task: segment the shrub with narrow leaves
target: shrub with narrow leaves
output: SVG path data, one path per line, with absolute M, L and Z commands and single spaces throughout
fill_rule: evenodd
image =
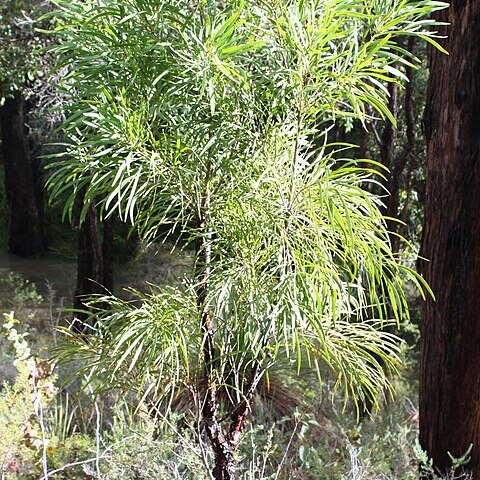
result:
M 402 284 L 407 276 L 422 290 L 426 287 L 419 276 L 398 262 L 391 252 L 384 219 L 380 212 L 381 199 L 365 189 L 366 183 L 378 181 L 378 165 L 348 159 L 346 145 L 328 145 L 328 130 L 341 118 L 364 122 L 371 114 L 394 120 L 387 107 L 386 82 L 400 82 L 403 66 L 417 62 L 397 41 L 401 36 L 415 35 L 435 44 L 427 15 L 445 5 L 435 1 L 291 0 L 242 2 L 133 0 L 125 3 L 111 0 L 57 2 L 59 69 L 68 66 L 69 73 L 62 86 L 69 98 L 64 129 L 69 141 L 54 163 L 49 183 L 53 198 L 70 191 L 64 214 L 71 217 L 78 192 L 86 189 L 81 219 L 94 202 L 105 216 L 116 212 L 147 240 L 179 233 L 195 252 L 195 266 L 180 287 L 159 288 L 131 303 L 114 298 L 97 299 L 96 334 L 81 340 L 73 335 L 59 354 L 62 359 L 81 358 L 93 369 L 100 386 L 140 386 L 156 404 L 173 399 L 180 385 L 206 384 L 205 395 L 197 404 L 215 455 L 215 478 L 230 478 L 233 456 L 258 383 L 281 358 L 300 371 L 304 365 L 328 368 L 337 373 L 337 384 L 352 400 L 376 399 L 379 391 L 389 387 L 387 373 L 398 365 L 398 340 L 383 327 L 409 315 Z M 220 423 L 221 408 L 232 423 Z

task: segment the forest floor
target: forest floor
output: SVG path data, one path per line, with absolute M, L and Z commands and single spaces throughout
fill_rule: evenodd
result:
M 393 381 L 396 391 L 395 397 L 381 402 L 381 409 L 359 421 L 350 403 L 345 404 L 339 394 L 334 395 L 334 380 L 325 375 L 321 388 L 314 388 L 314 377 L 279 374 L 274 382 L 280 382 L 279 391 L 292 398 L 291 409 L 284 400 L 279 415 L 272 415 L 277 399 L 268 404 L 261 402 L 245 434 L 239 458 L 239 477 L 245 480 L 262 479 L 295 479 L 406 480 L 418 478 L 418 461 L 422 454 L 416 442 L 418 433 L 416 336 L 410 332 L 408 336 L 411 345 L 403 349 L 405 367 Z M 25 450 L 25 424 L 19 421 L 22 430 L 18 440 L 23 447 L 14 453 L 28 468 L 18 467 L 14 460 L 4 462 L 5 479 L 35 479 L 43 460 L 48 460 L 50 471 L 61 469 L 47 478 L 53 479 L 112 478 L 133 479 L 207 479 L 204 447 L 191 442 L 194 431 L 179 431 L 170 420 L 158 427 L 142 412 L 132 411 L 123 398 L 114 395 L 95 400 L 79 390 L 62 384 L 70 369 L 61 367 L 52 380 L 56 385 L 56 398 L 49 401 L 44 413 L 50 434 L 49 451 L 40 443 Z M 15 311 L 18 333 L 28 333 L 27 340 L 37 358 L 48 358 L 51 347 L 64 340 L 57 329 L 71 315 L 63 310 L 70 305 L 74 286 L 75 261 L 51 255 L 36 259 L 24 260 L 13 257 L 3 252 L 0 256 L 0 302 L 4 312 Z M 124 286 L 145 290 L 149 285 L 175 282 L 192 267 L 188 252 L 172 258 L 168 246 L 164 245 L 159 249 L 145 252 L 130 263 L 116 266 L 118 272 L 116 293 L 120 295 Z M 20 371 L 9 341 L 0 343 L 0 378 L 15 387 Z M 0 422 L 0 436 L 15 438 L 14 422 L 6 426 Z M 29 385 L 19 385 L 15 394 L 26 402 Z M 0 396 L 0 415 L 10 400 L 6 389 Z M 38 422 L 38 411 L 31 407 L 31 422 Z M 0 440 L 0 460 L 11 451 L 3 452 Z M 91 460 L 75 466 L 64 465 Z

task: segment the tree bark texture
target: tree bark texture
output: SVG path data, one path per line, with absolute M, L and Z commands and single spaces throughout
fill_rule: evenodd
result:
M 19 92 L 12 98 L 6 99 L 4 105 L 0 107 L 0 123 L 5 173 L 5 182 L 9 211 L 8 234 L 8 243 L 9 249 L 12 253 L 23 256 L 36 256 L 44 253 L 46 246 L 43 228 L 43 188 L 38 161 L 32 161 L 25 124 L 25 102 Z
M 83 223 L 79 226 L 79 218 L 75 220 L 75 227 L 78 231 L 77 236 L 77 279 L 74 300 L 74 310 L 88 310 L 84 303 L 85 299 L 93 295 L 113 293 L 114 283 L 113 267 L 114 259 L 113 245 L 114 233 L 114 221 L 113 216 L 103 221 L 103 239 L 102 235 L 102 225 L 98 218 L 97 210 L 94 205 L 90 203 Z M 78 218 L 83 199 L 84 191 L 78 195 L 76 209 Z M 77 311 L 74 316 L 84 323 L 89 313 Z M 88 334 L 86 325 L 74 322 L 73 328 Z
M 423 264 L 424 275 L 434 291 L 436 301 L 430 298 L 425 303 L 421 328 L 420 442 L 438 471 L 445 472 L 451 464 L 447 451 L 458 458 L 473 443 L 471 462 L 464 468 L 473 474 L 473 479 L 480 480 L 480 198 L 480 2 L 476 0 L 453 0 L 449 9 L 437 13 L 437 19 L 451 24 L 440 28 L 440 34 L 449 36 L 440 42 L 450 52 L 448 56 L 433 49 L 430 53 L 430 70 L 425 117 L 425 125 L 427 140 L 427 177 L 424 233 L 421 254 L 430 261 Z
M 100 242 L 97 215 L 96 210 L 93 205 L 90 205 L 85 219 L 78 232 L 77 241 L 77 282 L 75 294 L 74 305 L 74 309 L 85 309 L 83 302 L 85 298 L 91 295 L 105 293 L 102 285 L 104 280 L 103 271 L 103 259 L 102 246 Z

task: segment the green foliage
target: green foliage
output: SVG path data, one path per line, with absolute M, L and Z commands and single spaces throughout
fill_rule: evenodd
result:
M 244 438 L 237 455 L 237 477 L 241 480 L 346 480 L 413 480 L 418 478 L 417 460 L 423 458 L 427 467 L 429 461 L 415 445 L 418 429 L 415 419 L 415 409 L 406 399 L 384 405 L 380 412 L 360 425 L 355 424 L 351 412 L 342 411 L 341 402 L 330 403 L 328 398 L 321 414 L 314 415 L 299 411 L 272 423 L 271 406 L 265 404 L 265 412 L 257 409 L 244 434 Z M 191 479 L 201 480 L 210 478 L 206 464 L 211 461 L 211 455 L 194 422 L 185 424 L 186 419 L 175 415 L 155 419 L 143 411 L 136 411 L 119 397 L 97 401 L 102 414 L 100 429 L 96 431 L 96 414 L 90 402 L 60 394 L 54 386 L 56 376 L 46 375 L 37 387 L 42 391 L 42 400 L 47 462 L 50 480 L 88 479 L 95 476 L 94 466 L 97 454 L 95 445 L 98 437 L 100 445 L 98 461 L 102 480 L 119 478 L 144 480 Z M 13 349 L 18 376 L 14 384 L 4 386 L 0 393 L 0 455 L 4 478 L 8 480 L 38 480 L 42 475 L 40 459 L 43 451 L 42 429 L 38 410 L 32 400 L 33 385 L 31 374 L 42 364 L 31 353 L 25 334 L 18 332 L 18 324 L 10 314 L 3 325 L 3 334 Z M 400 396 L 413 394 L 411 381 L 397 382 L 395 386 Z M 305 405 L 314 410 L 318 394 L 305 388 Z M 447 479 L 468 479 L 452 473 Z M 67 465 L 83 461 L 88 463 L 71 466 Z
M 112 428 L 106 439 L 110 448 L 102 467 L 102 479 L 107 480 L 112 480 L 120 478 L 135 478 L 139 480 L 168 480 L 172 479 L 185 480 L 201 480 L 209 478 L 201 456 L 201 451 L 196 438 L 184 431 L 180 436 L 173 426 L 177 422 L 178 418 L 171 417 L 171 422 L 158 422 L 147 416 L 134 414 L 120 402 L 117 406 Z
M 0 275 L 0 290 L 2 293 L 2 299 L 0 302 L 0 306 L 5 309 L 18 309 L 27 307 L 32 308 L 37 306 L 44 300 L 38 292 L 35 284 L 30 283 L 28 279 L 24 279 L 20 274 L 14 272 L 2 273 Z
M 70 216 L 79 190 L 87 186 L 82 218 L 92 201 L 107 215 L 114 210 L 134 225 L 145 239 L 155 239 L 165 225 L 181 231 L 197 248 L 197 267 L 183 287 L 165 289 L 141 300 L 142 307 L 107 297 L 112 312 L 98 312 L 99 335 L 88 342 L 72 340 L 64 349 L 64 359 L 75 353 L 89 357 L 96 373 L 115 372 L 107 378 L 115 384 L 119 370 L 133 374 L 135 386 L 156 376 L 159 395 L 169 395 L 197 369 L 208 334 L 200 319 L 207 310 L 215 325 L 215 383 L 234 382 L 232 394 L 237 400 L 246 387 L 247 372 L 260 364 L 262 372 L 284 356 L 300 370 L 304 358 L 308 363 L 321 361 L 338 373 L 337 386 L 355 398 L 372 397 L 389 384 L 384 373 L 398 366 L 398 348 L 395 337 L 382 330 L 391 316 L 396 320 L 409 315 L 401 284 L 407 275 L 422 289 L 422 280 L 392 256 L 378 198 L 362 189 L 367 182 L 375 182 L 375 172 L 359 162 L 340 158 L 341 145 L 326 152 L 328 127 L 339 118 L 368 119 L 368 105 L 383 117 L 390 118 L 384 82 L 398 81 L 402 74 L 393 66 L 417 61 L 394 41 L 401 35 L 416 35 L 434 44 L 426 15 L 445 5 L 435 1 L 366 2 L 355 0 L 256 2 L 231 2 L 227 8 L 214 2 L 135 0 L 129 3 L 95 0 L 84 2 L 58 2 L 60 23 L 55 32 L 59 40 L 60 69 L 69 64 L 70 70 L 63 87 L 70 96 L 64 128 L 69 140 L 49 181 L 53 199 L 67 190 L 71 192 L 64 211 Z M 200 308 L 196 308 L 203 280 L 209 284 Z
M 80 218 L 84 219 L 89 206 L 95 203 L 104 217 L 116 213 L 148 241 L 180 234 L 195 251 L 194 266 L 181 285 L 153 287 L 148 295 L 136 293 L 131 303 L 112 297 L 97 297 L 90 302 L 95 333 L 86 338 L 66 331 L 69 341 L 56 352 L 60 360 L 80 360 L 96 391 L 111 387 L 136 388 L 152 408 L 168 409 L 181 390 L 198 384 L 196 416 L 211 410 L 204 420 L 218 426 L 223 413 L 235 416 L 272 368 L 282 362 L 298 372 L 315 366 L 319 375 L 335 372 L 334 390 L 342 390 L 344 400 L 377 402 L 380 393 L 391 390 L 388 376 L 400 363 L 398 338 L 384 329 L 409 317 L 403 285 L 407 277 L 421 292 L 427 288 L 421 278 L 392 254 L 379 197 L 364 188 L 378 179 L 378 165 L 344 158 L 348 145 L 329 145 L 328 131 L 340 119 L 366 121 L 374 114 L 391 120 L 385 82 L 400 82 L 403 76 L 398 67 L 418 61 L 395 41 L 401 36 L 414 35 L 435 44 L 428 14 L 446 5 L 435 1 L 291 0 L 228 3 L 145 0 L 118 2 L 112 0 L 58 1 L 55 53 L 60 56 L 59 69 L 69 69 L 61 88 L 66 96 L 65 153 L 58 154 L 49 183 L 53 200 L 67 193 L 64 215 L 71 217 L 80 192 L 86 191 Z M 303 464 L 315 465 L 315 454 L 299 453 Z M 222 410 L 217 410 L 221 391 L 226 392 Z
M 16 92 L 24 92 L 28 84 L 32 88 L 34 83 L 45 75 L 46 61 L 45 55 L 39 55 L 37 49 L 49 42 L 34 29 L 39 26 L 37 22 L 38 17 L 46 11 L 47 2 L 35 0 L 3 0 L 0 5 L 0 104 L 7 97 Z
M 12 313 L 5 316 L 5 320 L 2 325 L 1 335 L 11 347 L 13 354 L 13 361 L 17 374 L 13 384 L 4 383 L 0 392 L 0 472 L 5 480 L 31 480 L 40 478 L 44 471 L 41 466 L 44 461 L 50 468 L 71 463 L 85 456 L 88 451 L 92 449 L 92 440 L 84 435 L 63 431 L 63 435 L 57 435 L 59 423 L 52 429 L 52 421 L 58 422 L 57 403 L 56 375 L 52 371 L 53 366 L 46 360 L 33 355 L 26 339 L 27 333 L 19 333 L 16 327 L 18 323 Z M 50 479 L 73 478 L 84 478 L 79 473 L 79 468 L 66 470 L 71 474 L 66 476 L 50 475 Z
M 35 465 L 38 459 L 38 453 L 43 444 L 38 423 L 38 413 L 37 409 L 39 398 L 36 394 L 43 396 L 50 387 L 50 383 L 45 376 L 38 385 L 34 385 L 32 374 L 37 368 L 26 339 L 26 334 L 20 334 L 15 327 L 16 321 L 12 314 L 5 316 L 5 321 L 2 326 L 2 335 L 11 345 L 14 351 L 14 364 L 17 370 L 17 377 L 13 386 L 5 383 L 0 394 L 0 454 L 2 475 L 9 479 L 18 478 L 32 478 L 35 472 Z
M 374 417 L 365 419 L 360 425 L 352 423 L 352 417 L 339 410 L 334 413 L 327 408 L 317 418 L 311 414 L 297 412 L 290 417 L 285 417 L 274 422 L 258 413 L 246 429 L 237 456 L 236 478 L 243 480 L 401 480 L 418 480 L 418 461 L 416 443 L 418 429 L 411 403 L 403 397 L 396 402 L 386 405 Z M 144 415 L 127 414 L 120 402 L 117 406 L 112 430 L 104 440 L 107 445 L 108 454 L 102 462 L 102 471 L 109 478 L 129 478 L 136 474 L 141 479 L 160 478 L 205 479 L 210 478 L 201 457 L 211 462 L 210 454 L 193 424 L 178 430 L 179 419 L 174 416 L 156 421 Z M 396 384 L 404 393 L 405 386 Z
M 128 387 L 134 378 L 141 378 L 142 382 L 138 386 L 143 388 L 143 381 L 158 387 L 158 393 L 173 395 L 173 390 L 179 383 L 181 379 L 188 377 L 190 350 L 197 345 L 194 339 L 194 324 L 187 320 L 197 315 L 196 305 L 187 294 L 172 287 L 160 292 L 144 296 L 138 292 L 130 291 L 135 297 L 133 301 L 126 301 L 112 297 L 98 299 L 100 305 L 108 301 L 109 311 L 98 310 L 95 326 L 96 333 L 86 338 L 82 345 L 76 341 L 78 336 L 68 328 L 62 329 L 67 337 L 71 339 L 71 347 L 67 344 L 61 347 L 57 357 L 61 361 L 79 361 L 83 368 L 78 372 L 87 373 L 101 369 L 107 374 L 98 376 L 97 389 L 113 387 Z
M 439 476 L 437 471 L 433 466 L 433 460 L 429 458 L 426 452 L 421 447 L 417 439 L 415 445 L 415 450 L 420 468 L 421 474 L 421 478 L 424 478 L 434 480 L 472 480 L 472 473 L 468 471 L 468 465 L 471 459 L 471 452 L 474 444 L 470 444 L 467 450 L 459 457 L 455 457 L 448 452 L 447 452 L 451 462 L 451 466 L 448 472 L 445 476 Z M 466 470 L 461 467 L 466 467 Z

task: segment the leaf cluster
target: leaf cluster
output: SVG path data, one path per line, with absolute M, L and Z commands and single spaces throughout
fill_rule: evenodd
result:
M 50 39 L 46 36 L 41 34 L 36 30 L 41 26 L 47 27 L 40 19 L 49 9 L 48 2 L 37 0 L 1 0 L 0 5 L 0 103 L 14 94 L 19 92 L 28 97 L 36 83 L 45 76 L 50 60 L 45 52 L 40 53 L 39 49 L 50 43 Z
M 142 307 L 107 298 L 114 310 L 97 316 L 102 334 L 86 345 L 72 338 L 72 347 L 96 356 L 92 366 L 114 382 L 118 371 L 138 372 L 135 382 L 155 371 L 162 391 L 170 393 L 200 365 L 208 335 L 202 328 L 202 314 L 208 311 L 214 326 L 215 354 L 209 369 L 218 384 L 231 386 L 231 395 L 241 401 L 251 371 L 265 371 L 281 357 L 297 366 L 326 364 L 338 374 L 338 385 L 355 398 L 373 397 L 388 384 L 384 370 L 395 369 L 399 362 L 397 339 L 383 329 L 387 324 L 409 316 L 402 285 L 407 275 L 421 288 L 426 288 L 421 279 L 392 256 L 379 198 L 365 189 L 367 182 L 376 182 L 376 166 L 343 158 L 345 146 L 328 146 L 328 128 L 340 118 L 368 119 L 370 107 L 381 117 L 394 120 L 388 110 L 386 82 L 400 82 L 402 74 L 395 65 L 415 64 L 416 59 L 395 41 L 400 36 L 415 35 L 435 45 L 434 33 L 427 29 L 436 23 L 425 17 L 446 5 L 437 1 L 289 0 L 243 2 L 132 0 L 121 2 L 110 0 L 56 2 L 59 68 L 70 68 L 61 88 L 68 97 L 65 153 L 57 156 L 49 183 L 53 199 L 69 191 L 64 213 L 71 218 L 78 193 L 86 188 L 82 219 L 92 202 L 107 216 L 115 211 L 147 240 L 156 240 L 160 232 L 180 230 L 197 250 L 195 268 L 183 287 L 141 298 Z M 199 347 L 194 354 L 189 347 L 191 339 Z

